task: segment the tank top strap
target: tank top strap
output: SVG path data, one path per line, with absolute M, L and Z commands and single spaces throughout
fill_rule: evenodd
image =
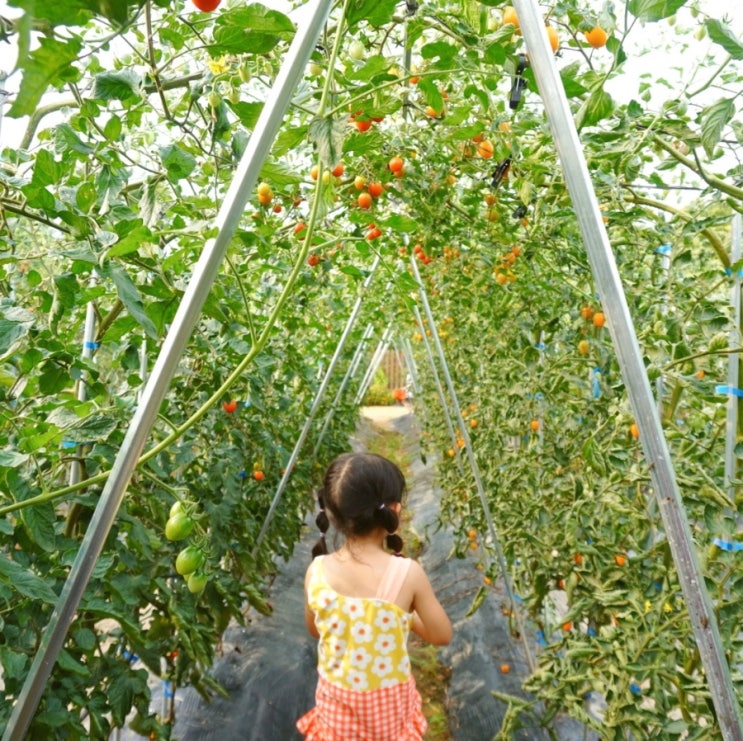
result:
M 384 601 L 394 602 L 397 597 L 406 577 L 411 564 L 411 559 L 402 557 L 391 557 L 387 568 L 380 583 L 375 597 Z

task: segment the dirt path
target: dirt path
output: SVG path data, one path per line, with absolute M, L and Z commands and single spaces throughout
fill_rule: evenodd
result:
M 484 603 L 472 617 L 465 616 L 481 583 L 481 576 L 469 559 L 450 558 L 454 539 L 448 531 L 435 529 L 440 492 L 435 488 L 433 463 L 421 461 L 415 417 L 406 406 L 365 408 L 353 446 L 363 450 L 380 431 L 397 432 L 412 461 L 408 481 L 408 506 L 411 516 L 410 526 L 423 542 L 420 559 L 454 624 L 455 634 L 451 645 L 439 651 L 441 662 L 451 669 L 447 700 L 451 737 L 456 741 L 489 741 L 501 730 L 507 705 L 493 697 L 492 689 L 520 696 L 520 684 L 528 671 L 521 644 L 511 637 L 507 618 L 502 614 L 503 593 L 496 582 Z M 230 694 L 227 698 L 216 697 L 208 704 L 196 692 L 185 688 L 176 695 L 176 722 L 172 735 L 183 741 L 299 741 L 302 737 L 294 730 L 294 721 L 312 706 L 316 677 L 316 646 L 305 630 L 303 615 L 303 577 L 317 533 L 309 526 L 289 562 L 283 564 L 271 590 L 275 613 L 270 617 L 256 615 L 248 626 L 229 628 L 224 638 L 224 656 L 214 666 L 214 676 Z M 569 719 L 559 717 L 552 722 L 553 738 L 571 741 L 596 739 L 595 735 L 584 735 L 582 726 Z M 524 720 L 524 725 L 512 738 L 546 741 L 551 735 L 533 718 Z M 160 707 L 160 687 L 155 687 L 152 707 Z M 128 731 L 122 732 L 121 741 L 137 741 L 137 736 Z M 508 675 L 498 671 L 503 662 L 512 666 Z

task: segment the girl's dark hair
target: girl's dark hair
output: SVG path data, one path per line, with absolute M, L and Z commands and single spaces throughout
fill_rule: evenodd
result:
M 402 540 L 396 532 L 399 526 L 399 517 L 388 505 L 401 502 L 405 487 L 405 479 L 398 466 L 382 456 L 369 453 L 346 453 L 336 458 L 327 469 L 323 487 L 318 493 L 319 512 L 316 523 L 322 534 L 312 551 L 312 557 L 328 553 L 325 537 L 330 520 L 338 531 L 348 536 L 365 535 L 380 527 L 387 531 L 387 547 L 398 555 L 402 549 Z

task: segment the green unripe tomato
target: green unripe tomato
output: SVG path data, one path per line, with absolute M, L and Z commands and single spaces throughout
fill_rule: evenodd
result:
M 202 571 L 197 571 L 189 575 L 187 582 L 187 586 L 190 592 L 195 594 L 203 591 L 208 581 L 208 575 Z
M 359 40 L 355 40 L 351 42 L 348 51 L 348 55 L 353 59 L 359 61 L 363 60 L 365 56 L 365 48 L 363 43 Z
M 194 522 L 185 512 L 177 512 L 174 516 L 170 517 L 166 523 L 165 528 L 165 536 L 168 540 L 175 541 L 183 540 L 189 536 L 194 526 Z
M 191 545 L 183 549 L 178 555 L 176 559 L 175 566 L 176 572 L 181 575 L 187 576 L 200 569 L 203 565 L 205 561 L 205 557 L 202 551 L 195 546 Z
M 222 98 L 219 92 L 213 89 L 207 94 L 207 100 L 209 105 L 212 109 L 216 109 L 220 105 Z

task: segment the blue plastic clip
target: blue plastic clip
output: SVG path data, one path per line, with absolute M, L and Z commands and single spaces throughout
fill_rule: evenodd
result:
M 61 444 L 62 449 L 70 449 L 75 448 L 77 447 L 79 443 L 75 442 L 75 441 L 63 440 Z
M 743 550 L 743 543 L 734 542 L 726 541 L 720 538 L 714 537 L 712 543 L 721 549 L 730 552 L 735 552 Z
M 657 254 L 665 255 L 670 254 L 672 248 L 671 245 L 666 243 L 659 246 L 656 250 Z
M 241 479 L 243 479 L 247 478 L 248 474 L 247 471 L 243 470 L 238 473 L 238 477 Z
M 737 388 L 724 385 L 717 385 L 715 388 L 715 392 L 718 394 L 725 394 L 743 398 L 743 390 Z
M 600 382 L 601 371 L 600 368 L 595 368 L 593 372 L 592 384 L 592 388 L 593 398 L 600 398 L 601 395 Z
M 547 348 L 546 344 L 539 342 L 540 343 L 535 343 L 535 348 L 543 351 L 547 349 Z
M 95 350 L 99 348 L 100 347 L 100 343 L 99 342 L 89 341 L 85 341 L 84 344 L 84 348 L 86 349 Z
M 630 691 L 634 694 L 637 695 L 641 695 L 642 693 L 642 688 L 636 683 L 631 683 L 629 686 Z
M 139 658 L 136 654 L 132 653 L 126 649 L 122 649 L 122 657 L 127 661 L 132 664 L 136 663 Z
M 174 697 L 173 684 L 168 680 L 163 680 L 163 691 L 164 697 L 170 699 Z

